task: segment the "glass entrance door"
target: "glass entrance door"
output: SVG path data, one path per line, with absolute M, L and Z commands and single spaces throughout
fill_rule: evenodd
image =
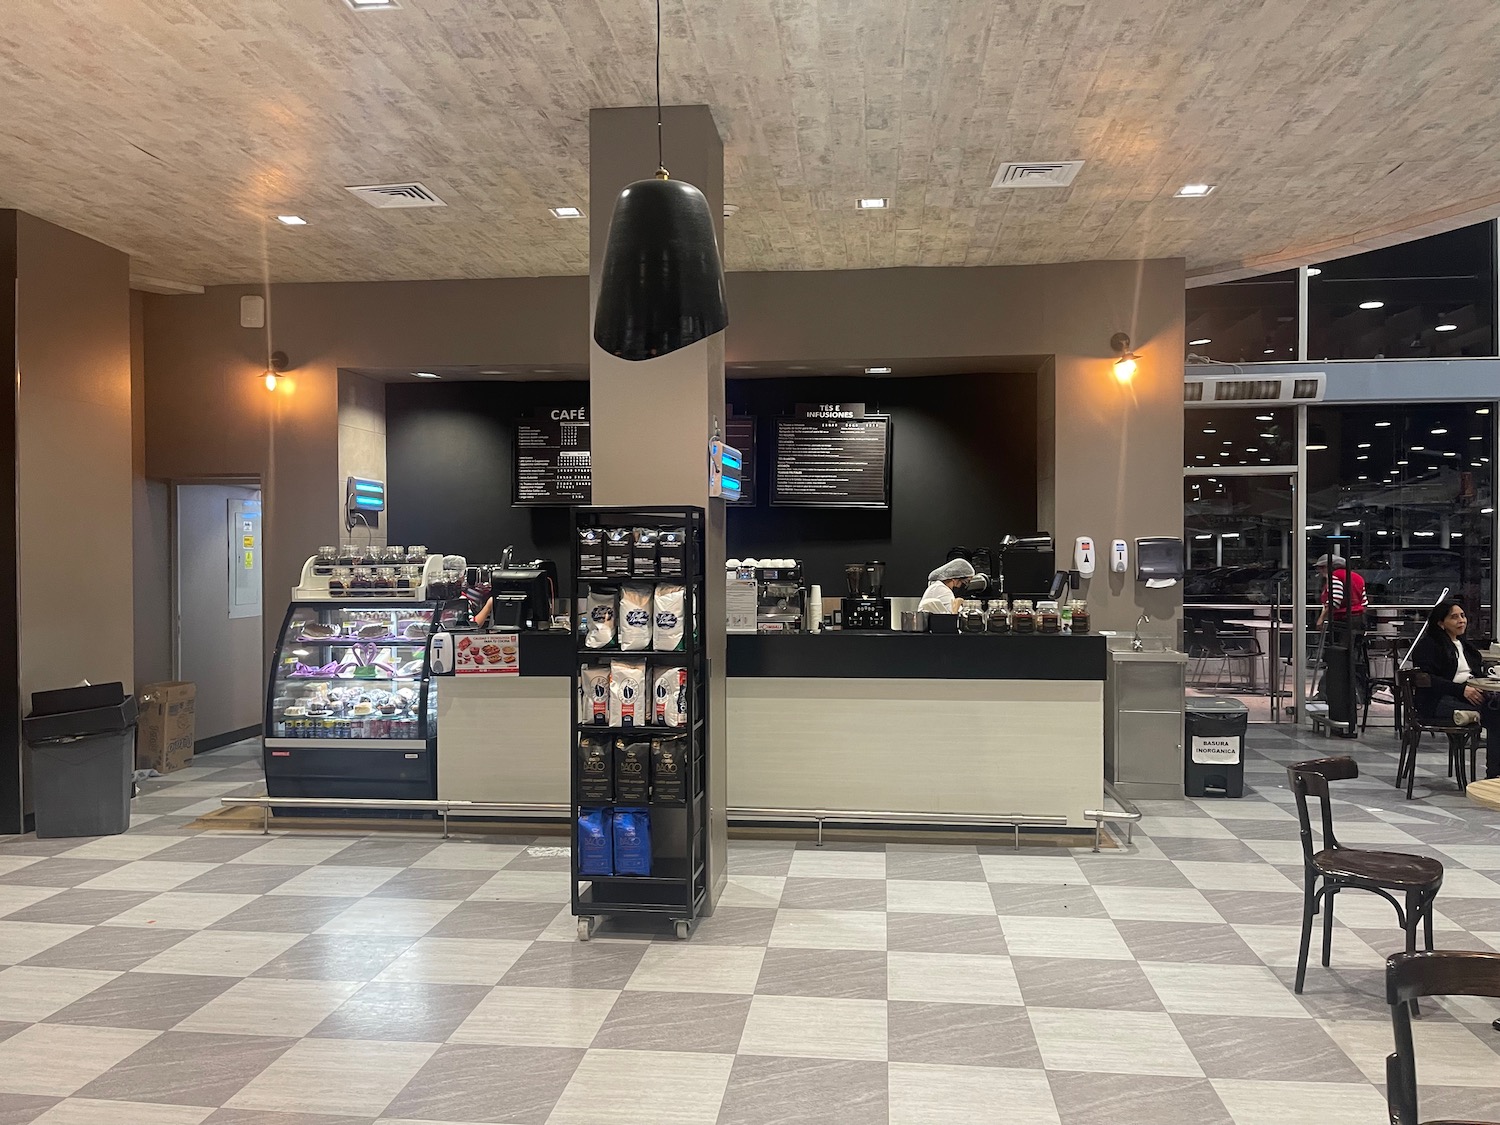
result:
M 1189 702 L 1193 696 L 1231 695 L 1246 702 L 1252 722 L 1282 722 L 1295 715 L 1296 585 L 1303 569 L 1295 529 L 1295 474 L 1190 469 L 1184 479 L 1185 537 L 1188 570 L 1184 585 L 1183 646 L 1189 657 L 1187 675 Z

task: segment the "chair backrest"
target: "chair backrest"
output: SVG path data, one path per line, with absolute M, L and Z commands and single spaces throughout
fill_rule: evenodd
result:
M 1328 781 L 1353 779 L 1359 776 L 1357 763 L 1351 757 L 1341 756 L 1309 760 L 1288 767 L 1288 778 L 1296 804 L 1305 864 L 1310 867 L 1315 850 L 1308 801 L 1309 797 L 1316 797 L 1320 803 L 1321 824 L 1324 849 L 1337 849 L 1339 845 L 1334 834 Z
M 1388 1103 L 1392 1125 L 1418 1125 L 1417 1092 L 1414 1045 L 1412 1040 L 1410 1001 L 1426 996 L 1445 995 L 1500 997 L 1500 953 L 1443 950 L 1396 954 L 1387 960 L 1387 1000 L 1391 1007 L 1395 1050 L 1387 1059 Z
M 1223 650 L 1219 638 L 1218 622 L 1212 618 L 1205 618 L 1201 623 L 1200 637 L 1204 654 L 1211 657 L 1223 656 Z

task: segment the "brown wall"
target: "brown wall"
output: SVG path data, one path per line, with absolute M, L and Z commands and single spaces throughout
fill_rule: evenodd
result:
M 1068 555 L 1078 533 L 1100 540 L 1182 532 L 1181 491 L 1183 262 L 1166 260 L 1019 267 L 729 275 L 731 322 L 725 345 L 729 361 L 894 360 L 913 358 L 1022 355 L 1050 356 L 1057 417 L 1050 430 L 1060 456 L 1050 480 L 1060 549 Z M 587 279 L 580 277 L 415 283 L 278 286 L 271 291 L 271 338 L 291 359 L 289 386 L 272 396 L 258 382 L 269 352 L 267 333 L 238 328 L 238 287 L 213 289 L 200 296 L 147 296 L 147 473 L 165 479 L 259 473 L 265 480 L 267 632 L 279 627 L 277 608 L 307 553 L 339 535 L 338 368 L 480 364 L 581 364 L 589 361 Z M 1180 592 L 1138 596 L 1133 581 L 1112 585 L 1102 569 L 1088 592 L 1099 627 L 1129 627 L 1143 604 L 1156 616 L 1173 616 Z M 1132 389 L 1119 387 L 1111 377 L 1108 339 L 1117 330 L 1130 333 L 1145 361 Z M 1045 426 L 1044 420 L 996 418 L 997 441 L 1008 425 Z
M 131 346 L 129 264 L 126 254 L 23 213 L 17 215 L 17 362 L 19 373 L 17 433 L 20 618 L 20 686 L 23 702 L 32 691 L 70 686 L 81 680 L 133 682 Z

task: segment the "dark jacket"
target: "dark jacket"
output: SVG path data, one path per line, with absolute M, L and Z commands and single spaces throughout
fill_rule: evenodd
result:
M 1412 668 L 1428 673 L 1433 679 L 1432 687 L 1417 690 L 1416 699 L 1419 711 L 1426 717 L 1430 717 L 1439 700 L 1445 697 L 1463 699 L 1464 685 L 1452 682 L 1458 668 L 1457 653 L 1447 633 L 1433 625 L 1412 650 L 1410 664 Z M 1466 658 L 1475 675 L 1481 675 L 1483 666 L 1480 651 L 1465 637 L 1461 639 Z

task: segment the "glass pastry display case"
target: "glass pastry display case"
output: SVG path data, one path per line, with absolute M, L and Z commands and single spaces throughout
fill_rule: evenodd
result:
M 428 664 L 429 640 L 443 602 L 386 602 L 345 600 L 338 602 L 294 602 L 289 608 L 276 650 L 268 694 L 264 744 L 268 792 L 270 796 L 429 799 L 436 796 L 436 694 Z

